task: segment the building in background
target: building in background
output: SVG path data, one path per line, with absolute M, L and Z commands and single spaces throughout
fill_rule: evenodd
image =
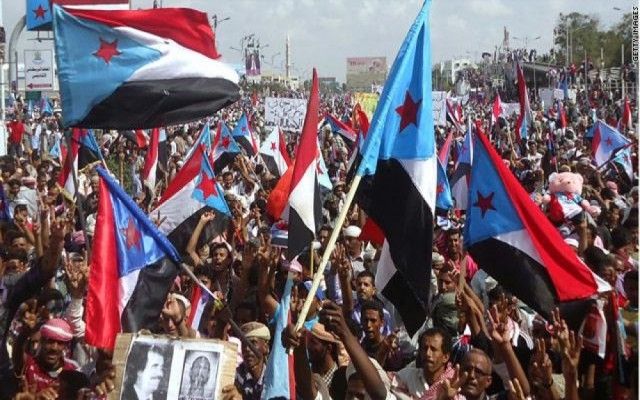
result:
M 448 60 L 440 63 L 440 69 L 443 79 L 445 79 L 450 83 L 456 82 L 458 72 L 462 71 L 469 68 L 477 68 L 476 64 L 469 59 L 462 58 L 460 59 Z
M 347 58 L 346 79 L 347 90 L 361 92 L 371 92 L 376 90 L 376 88 L 384 86 L 388 72 L 386 57 L 355 57 L 353 58 Z

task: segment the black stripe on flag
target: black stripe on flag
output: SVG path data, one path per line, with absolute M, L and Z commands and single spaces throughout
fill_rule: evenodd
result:
M 425 320 L 430 284 L 433 225 L 433 212 L 414 184 L 404 167 L 396 160 L 378 160 L 375 176 L 364 177 L 358 191 L 358 203 L 383 231 L 389 246 L 391 258 L 397 271 L 384 288 L 378 288 L 399 311 L 408 332 L 412 335 L 421 327 Z M 434 186 L 436 178 L 434 174 Z
M 221 78 L 181 78 L 179 79 L 136 81 L 126 82 L 120 86 L 108 97 L 93 107 L 78 126 L 109 129 L 141 129 L 172 125 L 192 121 L 210 115 L 240 99 L 239 86 L 231 81 Z
M 289 207 L 287 251 L 287 258 L 290 260 L 301 253 L 306 248 L 311 245 L 311 243 L 315 238 L 315 232 L 311 231 L 306 225 L 293 207 Z M 313 207 L 316 230 L 320 227 L 320 223 L 322 216 L 322 205 L 320 195 L 320 191 L 318 183 L 317 176 L 315 176 L 314 185 L 314 189 L 313 204 L 308 205 Z
M 152 329 L 157 326 L 158 318 L 166 300 L 167 295 L 177 275 L 178 267 L 169 258 L 165 257 L 156 263 L 141 269 L 138 278 L 135 288 L 130 299 L 125 307 L 121 316 L 121 321 L 123 332 L 136 332 L 142 329 Z
M 504 242 L 494 238 L 490 238 L 473 244 L 467 249 L 476 263 L 503 286 L 505 290 L 515 296 L 537 312 L 546 319 L 550 321 L 555 307 L 559 306 L 562 315 L 572 329 L 577 329 L 587 312 L 589 304 L 589 300 L 580 300 L 569 302 L 558 303 L 557 295 L 548 273 L 543 266 L 524 252 Z

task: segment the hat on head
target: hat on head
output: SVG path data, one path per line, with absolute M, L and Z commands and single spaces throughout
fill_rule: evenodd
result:
M 322 341 L 333 343 L 339 343 L 340 341 L 335 335 L 327 331 L 325 327 L 322 323 L 316 323 L 313 327 L 310 332 L 313 336 Z
M 361 232 L 361 228 L 358 227 L 354 225 L 349 225 L 344 231 L 343 236 L 349 238 L 357 238 L 360 236 Z
M 264 324 L 254 321 L 246 323 L 241 326 L 241 331 L 245 334 L 246 338 L 258 338 L 267 341 L 271 339 L 270 331 Z
M 73 338 L 73 334 L 72 329 L 68 322 L 63 319 L 59 318 L 53 318 L 46 322 L 40 329 L 40 333 L 42 338 L 49 339 L 62 342 L 70 342 Z
M 436 252 L 432 252 L 432 264 L 443 264 L 445 261 L 444 257 L 440 254 Z

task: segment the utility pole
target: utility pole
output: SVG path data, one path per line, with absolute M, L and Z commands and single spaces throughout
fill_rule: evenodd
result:
M 625 97 L 625 90 L 624 71 L 624 43 L 622 43 L 621 46 L 621 68 L 620 72 L 621 76 L 620 79 L 622 88 L 621 93 L 623 100 Z

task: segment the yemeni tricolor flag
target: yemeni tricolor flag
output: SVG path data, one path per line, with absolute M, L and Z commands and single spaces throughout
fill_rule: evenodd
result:
M 526 83 L 522 69 L 518 63 L 516 63 L 517 80 L 520 109 L 520 114 L 516 122 L 516 132 L 519 141 L 526 140 L 528 136 L 528 130 L 532 120 L 532 116 Z
M 508 291 L 549 320 L 553 309 L 560 304 L 569 307 L 571 302 L 586 299 L 602 291 L 611 290 L 609 285 L 592 273 L 564 241 L 560 234 L 531 199 L 515 177 L 504 164 L 485 136 L 479 133 L 476 137 L 477 146 L 474 151 L 469 198 L 464 236 L 465 246 L 479 266 L 500 283 Z
M 176 264 L 180 263 L 180 256 L 174 247 L 149 219 L 145 214 L 104 169 L 100 167 L 96 169 L 100 177 L 100 190 L 94 246 L 94 255 L 89 278 L 86 306 L 86 326 L 85 339 L 88 344 L 100 348 L 113 349 L 116 337 L 119 332 L 136 332 L 141 329 L 149 329 L 156 323 L 177 272 Z
M 321 202 L 318 184 L 317 168 L 318 142 L 317 133 L 319 101 L 319 94 L 317 73 L 314 67 L 313 72 L 312 85 L 301 136 L 296 154 L 288 201 L 288 221 L 289 225 L 288 248 L 288 259 L 290 260 L 297 256 L 305 247 L 310 245 L 315 236 L 317 225 L 321 218 Z
M 152 194 L 155 193 L 155 189 L 157 176 L 158 156 L 159 137 L 160 133 L 158 128 L 152 128 L 151 137 L 148 149 L 145 157 L 145 161 L 142 174 L 142 181 L 150 190 Z
M 260 149 L 260 154 L 263 161 L 270 173 L 274 176 L 279 177 L 285 174 L 285 173 L 291 164 L 291 161 L 286 148 L 286 141 L 280 129 L 276 126 L 264 141 Z
M 400 49 L 387 80 L 362 149 L 362 158 L 356 173 L 363 178 L 357 193 L 357 202 L 381 230 L 385 238 L 375 280 L 376 286 L 384 297 L 390 301 L 399 312 L 409 334 L 413 336 L 425 321 L 429 292 L 428 276 L 430 276 L 432 235 L 436 198 L 437 164 L 438 160 L 435 139 L 432 111 L 432 93 L 430 35 L 428 21 L 431 1 L 426 0 Z
M 190 314 L 187 318 L 187 325 L 196 331 L 200 331 L 202 320 L 206 306 L 209 301 L 210 297 L 208 293 L 203 290 L 199 285 L 195 284 L 194 283 L 190 300 L 191 306 Z
M 213 33 L 205 13 L 185 8 L 165 8 L 142 10 L 91 10 L 54 7 L 54 27 L 56 54 L 62 103 L 63 120 L 66 127 L 71 126 L 111 129 L 140 129 L 171 125 L 195 120 L 212 114 L 239 99 L 238 75 L 231 67 L 219 61 Z
M 248 118 L 244 112 L 235 127 L 232 133 L 233 137 L 236 141 L 245 151 L 247 155 L 251 157 L 258 153 L 259 147 L 258 141 L 251 130 L 249 125 Z
M 209 121 L 206 121 L 198 137 L 193 144 L 184 157 L 183 161 L 186 162 L 193 154 L 199 147 L 204 146 L 205 153 L 209 154 L 212 148 L 213 142 L 210 131 L 210 126 Z
M 215 211 L 217 217 L 206 226 L 199 240 L 199 245 L 206 243 L 222 231 L 226 225 L 230 212 L 221 188 L 216 181 L 214 172 L 203 147 L 200 146 L 178 172 L 165 191 L 157 207 L 149 214 L 155 219 L 161 221 L 159 227 L 160 231 L 167 235 L 172 244 L 179 249 L 186 249 L 189 239 L 201 216 L 206 211 Z

